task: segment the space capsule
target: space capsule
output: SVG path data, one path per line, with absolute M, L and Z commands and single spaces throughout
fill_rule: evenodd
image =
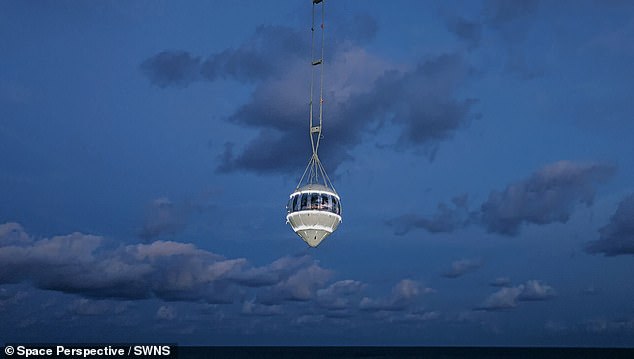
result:
M 341 205 L 339 195 L 333 190 L 324 185 L 318 184 L 309 184 L 296 189 L 290 196 L 287 206 L 287 221 L 293 229 L 309 246 L 314 247 L 318 246 L 325 238 L 335 231 L 341 222 Z

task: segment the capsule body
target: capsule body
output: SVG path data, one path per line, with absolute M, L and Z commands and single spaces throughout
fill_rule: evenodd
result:
M 287 205 L 287 221 L 295 232 L 311 247 L 316 247 L 329 235 L 336 230 L 342 220 L 340 199 L 337 193 L 325 186 L 321 185 L 309 184 L 294 191 L 289 197 L 289 201 Z

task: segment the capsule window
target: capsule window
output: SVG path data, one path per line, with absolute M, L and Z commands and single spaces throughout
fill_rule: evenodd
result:
M 332 207 L 332 211 L 337 214 L 340 214 L 340 204 L 336 197 L 333 196 L 332 201 L 333 202 Z
M 301 194 L 300 209 L 300 210 L 304 210 L 308 209 L 308 194 L 305 193 Z
M 310 200 L 312 202 L 310 203 L 311 209 L 315 210 L 319 210 L 321 206 L 321 197 L 319 193 L 313 193 L 312 192 Z
M 327 194 L 322 194 L 321 197 L 321 209 L 324 210 L 331 211 L 331 199 L 330 201 L 331 196 Z

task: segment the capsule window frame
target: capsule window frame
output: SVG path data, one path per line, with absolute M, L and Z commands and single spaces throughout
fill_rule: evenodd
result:
M 320 211 L 332 213 L 341 216 L 341 203 L 339 197 L 331 193 L 319 191 L 307 191 L 293 194 L 289 200 L 287 205 L 288 213 L 291 213 L 303 211 Z M 315 201 L 312 199 L 318 199 Z
M 296 212 L 298 209 L 299 204 L 300 200 L 299 201 L 300 195 L 294 195 L 291 200 L 291 207 L 290 212 Z

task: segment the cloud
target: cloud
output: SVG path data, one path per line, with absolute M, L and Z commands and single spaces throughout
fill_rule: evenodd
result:
M 511 281 L 508 277 L 499 277 L 490 282 L 490 285 L 494 287 L 508 287 L 510 286 L 512 282 Z
M 17 223 L 13 222 L 7 222 L 9 223 L 0 224 L 0 245 L 7 245 L 16 244 L 29 243 L 31 240 L 30 236 L 26 233 L 21 225 Z
M 521 0 L 510 2 L 502 0 L 489 0 L 485 6 L 484 12 L 487 16 L 487 22 L 494 26 L 501 26 L 522 18 L 533 16 L 537 11 L 540 0 Z
M 509 309 L 517 307 L 517 301 L 518 297 L 522 291 L 521 285 L 517 287 L 505 287 L 490 295 L 478 309 L 490 311 L 499 310 Z
M 451 16 L 446 21 L 446 25 L 449 31 L 455 35 L 461 40 L 465 42 L 470 49 L 477 48 L 479 45 L 481 40 L 482 32 L 483 25 L 475 21 L 469 20 L 462 17 L 455 17 Z
M 372 299 L 368 297 L 364 297 L 359 304 L 359 309 L 366 311 L 403 311 L 409 308 L 421 295 L 436 292 L 433 289 L 425 287 L 420 283 L 416 281 L 408 279 L 403 279 L 394 286 L 391 294 L 388 298 Z
M 442 203 L 438 204 L 436 213 L 431 217 L 420 216 L 415 214 L 407 214 L 387 221 L 386 223 L 394 228 L 395 234 L 400 235 L 406 234 L 416 228 L 422 228 L 431 233 L 449 233 L 466 226 L 471 222 L 471 215 L 468 211 L 468 198 L 465 193 L 452 199 L 453 206 Z
M 518 302 L 525 301 L 542 301 L 550 299 L 555 296 L 555 292 L 553 288 L 543 282 L 536 280 L 530 280 L 525 283 L 514 287 L 504 287 L 489 296 L 482 305 L 476 308 L 476 310 L 495 311 L 511 309 L 518 306 Z
M 154 85 L 161 87 L 176 86 L 186 87 L 190 83 L 200 78 L 202 66 L 200 57 L 194 57 L 187 52 L 183 51 L 171 51 L 165 50 L 146 60 L 140 65 L 141 69 Z
M 280 258 L 265 266 L 255 267 L 247 269 L 235 275 L 235 280 L 242 285 L 249 287 L 259 287 L 270 286 L 281 282 L 282 280 L 287 278 L 301 268 L 314 263 L 310 256 L 305 255 L 303 256 L 288 256 Z
M 473 19 L 469 19 L 457 16 L 446 16 L 445 24 L 449 32 L 453 33 L 460 40 L 467 45 L 469 50 L 477 49 L 483 43 L 482 34 L 493 34 L 502 41 L 504 51 L 502 59 L 506 62 L 505 69 L 510 73 L 518 76 L 523 79 L 531 79 L 544 75 L 544 70 L 534 64 L 534 57 L 528 57 L 523 45 L 527 35 L 533 27 L 539 7 L 540 0 L 523 0 L 515 1 L 491 0 L 485 2 L 480 14 Z
M 481 204 L 479 210 L 469 212 L 465 195 L 455 197 L 453 209 L 443 203 L 439 204 L 436 215 L 430 218 L 409 214 L 391 220 L 386 223 L 394 228 L 396 234 L 404 234 L 415 228 L 422 228 L 432 233 L 450 232 L 471 224 L 481 225 L 489 232 L 512 236 L 518 235 L 523 224 L 533 224 L 542 225 L 559 222 L 566 223 L 579 203 L 590 206 L 593 202 L 597 184 L 604 182 L 614 174 L 616 167 L 609 164 L 566 161 L 559 161 L 542 167 L 526 179 L 510 184 L 502 191 L 491 191 L 487 200 Z
M 253 300 L 249 300 L 244 302 L 242 308 L 242 314 L 252 316 L 274 316 L 283 314 L 282 306 L 278 305 L 266 305 L 258 303 L 257 304 L 254 298 Z
M 186 218 L 188 215 L 188 211 L 186 208 L 178 207 L 167 198 L 160 198 L 155 200 L 154 200 L 147 213 L 144 224 L 138 235 L 142 239 L 146 241 L 150 241 L 162 235 L 167 234 L 173 235 L 182 231 L 186 225 Z
M 173 320 L 177 317 L 176 312 L 173 306 L 163 305 L 158 308 L 158 309 L 156 313 L 156 317 L 157 319 L 166 320 Z
M 319 323 L 323 322 L 323 321 L 325 317 L 324 315 L 302 315 L 294 320 L 293 323 L 298 325 L 313 324 Z
M 362 134 L 387 121 L 394 123 L 401 132 L 393 146 L 397 148 L 422 147 L 432 153 L 438 142 L 451 137 L 453 132 L 467 124 L 474 99 L 459 100 L 455 98 L 458 86 L 467 75 L 468 67 L 460 55 L 445 55 L 422 62 L 411 69 L 402 70 L 394 69 L 357 47 L 351 47 L 334 54 L 328 68 L 330 76 L 325 102 L 327 117 L 325 121 L 322 154 L 325 164 L 335 170 L 341 162 L 351 157 L 351 149 L 361 141 Z M 228 118 L 232 122 L 259 130 L 259 134 L 238 153 L 230 144 L 221 156 L 219 170 L 224 171 L 249 170 L 259 172 L 285 171 L 300 168 L 307 158 L 287 155 L 305 147 L 308 154 L 306 136 L 306 122 L 298 120 L 307 116 L 305 89 L 308 80 L 305 75 L 304 65 L 289 66 L 288 72 L 279 80 L 268 81 L 257 86 L 249 102 L 241 106 Z
M 95 300 L 84 298 L 76 299 L 70 304 L 68 309 L 71 314 L 82 316 L 94 316 L 105 315 L 120 314 L 126 311 L 129 306 L 129 302 L 105 300 Z
M 596 163 L 582 163 L 567 161 L 560 161 L 541 168 L 527 179 L 511 184 L 503 191 L 492 191 L 487 199 L 481 206 L 480 210 L 482 223 L 488 231 L 508 235 L 517 235 L 521 226 L 526 223 L 543 225 L 557 222 L 566 223 L 570 217 L 576 205 L 580 203 L 588 206 L 593 203 L 596 184 L 603 182 L 613 175 L 615 167 L 611 165 Z
M 466 274 L 472 272 L 476 270 L 482 266 L 482 259 L 464 259 L 458 260 L 453 262 L 450 269 L 443 273 L 442 275 L 447 278 L 457 278 Z
M 212 303 L 231 303 L 243 297 L 249 288 L 268 287 L 284 299 L 295 300 L 308 300 L 314 297 L 315 291 L 322 288 L 331 274 L 308 257 L 285 257 L 262 267 L 251 266 L 245 258 L 229 259 L 211 252 L 197 248 L 192 244 L 169 241 L 157 241 L 147 244 L 122 245 L 107 240 L 103 237 L 79 233 L 33 240 L 16 224 L 5 224 L 0 227 L 0 284 L 28 282 L 37 288 L 77 294 L 90 298 L 136 299 L 157 298 L 168 301 L 188 301 Z
M 440 318 L 442 314 L 438 311 L 413 311 L 413 312 L 405 314 L 403 319 L 406 321 L 411 321 L 418 322 L 436 320 Z
M 511 2 L 502 0 L 489 0 L 484 2 L 481 12 L 472 19 L 454 15 L 445 15 L 445 25 L 449 31 L 455 35 L 472 49 L 480 45 L 484 30 L 493 30 L 504 42 L 509 51 L 515 51 L 526 36 L 526 34 L 531 28 L 539 8 L 540 0 L 520 0 Z
M 205 58 L 193 55 L 186 51 L 174 50 L 165 50 L 147 59 L 140 65 L 140 69 L 153 85 L 160 87 L 186 87 L 190 84 L 197 81 L 214 81 L 220 79 L 233 79 L 245 82 L 255 82 L 278 74 L 285 70 L 285 61 L 290 61 L 306 54 L 308 45 L 304 40 L 304 36 L 294 29 L 283 26 L 266 26 L 262 25 L 257 27 L 253 35 L 237 48 L 230 48 Z
M 0 312 L 4 310 L 8 307 L 21 302 L 30 295 L 27 292 L 22 290 L 15 290 L 11 291 L 4 288 L 0 288 Z
M 327 287 L 317 291 L 317 304 L 322 308 L 333 310 L 341 310 L 349 308 L 351 305 L 350 297 L 360 292 L 366 286 L 362 282 L 351 280 L 343 280 L 334 283 Z
M 555 296 L 555 292 L 552 287 L 549 286 L 540 281 L 536 280 L 529 280 L 524 284 L 521 292 L 519 296 L 518 295 L 518 300 L 523 301 L 541 301 L 549 299 Z
M 634 255 L 634 193 L 623 199 L 618 206 L 615 213 L 610 217 L 610 222 L 599 230 L 600 238 L 597 240 L 589 242 L 585 248 L 586 252 L 595 254 L 602 253 L 606 256 L 627 255 Z
M 152 201 L 148 207 L 146 213 L 143 226 L 138 232 L 139 238 L 146 242 L 150 242 L 163 236 L 173 236 L 185 230 L 190 219 L 195 214 L 200 214 L 210 209 L 213 205 L 209 203 L 209 199 L 212 198 L 213 191 L 206 191 L 186 200 L 178 202 L 174 202 L 166 197 L 161 197 Z
M 323 268 L 316 263 L 313 263 L 308 266 L 298 270 L 269 289 L 258 298 L 260 303 L 267 304 L 275 304 L 284 301 L 308 301 L 314 299 L 318 289 L 322 288 L 332 275 L 332 271 Z
M 176 50 L 165 50 L 143 61 L 140 66 L 140 70 L 150 81 L 153 85 L 164 88 L 169 87 L 185 87 L 196 81 L 215 81 L 221 79 L 231 79 L 249 83 L 257 82 L 279 76 L 288 70 L 288 63 L 309 62 L 305 55 L 309 53 L 309 44 L 306 40 L 307 34 L 296 29 L 285 26 L 267 25 L 259 25 L 248 39 L 235 48 L 229 48 L 205 58 L 193 55 L 186 51 Z M 346 46 L 352 43 L 366 43 L 374 38 L 378 29 L 377 21 L 372 17 L 365 15 L 358 15 L 350 19 L 336 24 L 334 30 L 338 36 L 332 38 L 335 42 L 335 48 Z
M 431 157 L 440 141 L 450 138 L 455 131 L 468 123 L 475 99 L 462 99 L 456 94 L 471 70 L 460 54 L 446 54 L 420 61 L 413 65 L 393 64 L 364 50 L 360 45 L 373 38 L 377 28 L 376 21 L 371 17 L 357 16 L 351 21 L 344 21 L 334 31 L 340 31 L 325 60 L 325 104 L 324 145 L 320 154 L 327 167 L 333 171 L 345 160 L 351 157 L 351 149 L 361 142 L 363 133 L 374 130 L 387 121 L 394 123 L 400 130 L 399 138 L 394 141 L 393 147 L 402 149 L 412 147 L 423 148 Z M 248 142 L 239 144 L 227 140 L 224 152 L 218 156 L 220 172 L 249 171 L 264 173 L 296 170 L 304 165 L 307 158 L 287 155 L 305 149 L 308 155 L 307 127 L 310 68 L 306 57 L 308 44 L 303 33 L 291 28 L 276 26 L 260 26 L 250 38 L 235 48 L 225 50 L 204 59 L 179 51 L 166 51 L 149 58 L 141 64 L 141 69 L 154 85 L 161 87 L 182 87 L 194 81 L 213 81 L 224 78 L 251 83 L 255 86 L 250 99 L 235 110 L 227 119 L 234 124 L 255 129 L 258 134 Z
M 634 319 L 622 319 L 618 320 L 603 318 L 596 318 L 594 319 L 588 320 L 583 323 L 583 326 L 586 331 L 594 333 L 614 332 L 623 331 L 634 331 Z
M 544 328 L 546 331 L 553 332 L 563 332 L 568 330 L 569 328 L 568 327 L 564 322 L 551 320 L 547 320 L 545 323 Z

